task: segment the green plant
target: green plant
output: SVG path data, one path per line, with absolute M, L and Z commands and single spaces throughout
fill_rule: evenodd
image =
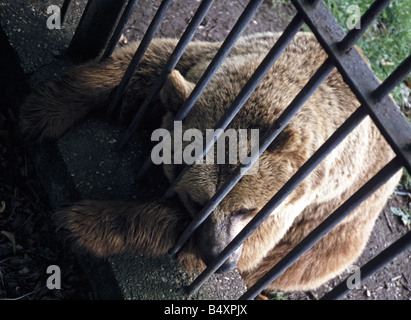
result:
M 357 44 L 367 58 L 376 75 L 380 80 L 384 81 L 387 77 L 411 52 L 411 0 L 394 0 L 373 23 L 361 38 Z M 347 8 L 352 5 L 357 5 L 361 15 L 365 13 L 374 0 L 324 0 L 324 2 L 344 30 L 348 32 L 348 28 L 346 24 L 347 20 L 353 13 L 347 12 Z M 392 93 L 394 99 L 398 105 L 403 106 L 411 107 L 411 103 L 409 102 L 410 90 L 403 82 Z M 273 4 L 285 3 L 290 4 L 291 0 L 272 0 Z M 411 84 L 411 76 L 407 78 Z
M 289 296 L 288 298 L 289 294 L 287 293 L 285 293 L 269 289 L 264 291 L 264 295 L 267 299 L 272 300 L 288 300 Z
M 407 212 L 404 211 L 398 208 L 392 207 L 390 207 L 391 212 L 396 215 L 400 217 L 402 221 L 405 226 L 410 226 L 411 224 L 411 213 L 407 211 Z
M 411 190 L 411 176 L 404 168 L 403 173 L 401 180 L 401 183 L 404 188 L 408 190 Z

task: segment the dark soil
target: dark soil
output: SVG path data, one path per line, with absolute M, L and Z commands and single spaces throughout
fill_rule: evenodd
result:
M 0 299 L 93 299 L 89 284 L 70 249 L 61 241 L 59 233 L 56 233 L 52 218 L 52 212 L 46 195 L 36 176 L 33 163 L 25 147 L 14 133 L 18 107 L 28 90 L 25 80 L 32 82 L 36 79 L 35 71 L 53 62 L 52 56 L 64 51 L 68 44 L 64 37 L 58 41 L 52 42 L 43 36 L 44 25 L 30 23 L 31 12 L 41 11 L 43 16 L 47 16 L 43 1 L 31 1 L 28 8 L 23 0 L 20 6 L 16 6 L 16 0 L 1 3 L 1 23 L 22 61 L 10 61 L 2 57 L 13 55 L 8 51 L 2 51 L 1 72 L 10 76 L 0 83 L 0 101 L 2 101 L 0 112 Z M 411 254 L 409 250 L 402 254 L 347 295 L 345 299 L 411 299 Z M 406 196 L 393 196 L 379 218 L 366 250 L 357 264 L 360 266 L 408 231 L 399 218 L 391 213 L 390 206 L 409 210 L 410 198 Z M 244 0 L 239 1 L 217 0 L 212 7 L 195 36 L 196 40 L 223 40 L 234 24 L 248 2 Z M 292 8 L 282 5 L 272 7 L 271 1 L 265 1 L 243 34 L 248 34 L 264 31 L 283 30 L 294 12 Z M 175 1 L 156 36 L 161 37 L 179 37 L 201 1 Z M 125 44 L 131 41 L 141 39 L 160 1 L 141 0 L 124 31 L 120 44 Z M 330 282 L 314 292 L 285 294 L 290 299 L 317 299 L 346 277 L 346 274 Z M 45 284 L 50 275 L 46 273 L 47 267 L 53 264 L 60 266 L 62 273 L 62 290 L 49 290 Z M 72 34 L 75 25 L 85 1 L 74 1 L 67 20 L 66 33 Z
M 1 40 L 2 56 L 0 67 L 1 74 L 8 75 L 7 79 L 1 77 L 0 88 L 0 98 L 2 102 L 0 112 L 0 299 L 87 299 L 91 297 L 91 292 L 85 279 L 81 279 L 81 272 L 77 266 L 76 257 L 64 245 L 56 233 L 52 219 L 47 197 L 35 174 L 34 165 L 25 147 L 16 134 L 16 119 L 19 105 L 29 89 L 19 62 L 15 57 L 12 48 L 7 45 L 5 35 L 1 32 L 0 36 Z M 46 273 L 47 267 L 51 265 L 57 265 L 62 267 L 62 290 L 49 290 L 46 285 L 47 279 L 51 274 Z

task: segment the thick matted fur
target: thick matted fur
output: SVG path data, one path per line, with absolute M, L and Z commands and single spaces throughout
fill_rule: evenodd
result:
M 181 261 L 188 267 L 201 267 L 201 261 L 209 263 L 339 126 L 359 107 L 359 103 L 335 69 L 260 158 L 258 173 L 244 176 L 213 212 L 180 253 Z M 233 255 L 223 266 L 222 270 L 236 266 L 247 284 L 250 286 L 380 169 L 393 158 L 394 154 L 370 119 L 366 118 L 270 216 Z M 149 202 L 118 202 L 86 200 L 61 210 L 58 216 L 60 224 L 71 232 L 74 246 L 103 257 L 129 252 L 155 256 L 166 253 L 192 217 L 215 193 L 237 165 L 195 164 L 175 188 L 180 200 L 153 199 Z M 111 91 L 119 82 L 138 44 L 132 44 L 116 51 L 106 62 L 94 61 L 74 68 L 58 79 L 45 84 L 33 92 L 21 108 L 20 127 L 22 134 L 28 139 L 57 139 L 94 109 L 106 107 Z M 375 221 L 399 179 L 398 173 L 321 240 L 273 283 L 270 287 L 287 291 L 313 289 L 341 272 L 358 258 L 367 242 Z M 298 33 L 229 126 L 235 129 L 259 129 L 261 137 L 292 100 L 327 57 L 311 33 Z M 280 35 L 265 33 L 242 38 L 237 43 L 183 123 L 183 129 L 196 128 L 202 131 L 213 128 Z M 162 89 L 157 105 L 163 117 L 163 127 L 167 126 L 193 88 L 222 43 L 192 42 Z M 119 113 L 120 120 L 129 119 L 138 109 L 178 41 L 171 39 L 155 39 L 150 45 L 125 94 Z M 176 174 L 176 165 L 163 165 L 166 176 L 172 181 Z

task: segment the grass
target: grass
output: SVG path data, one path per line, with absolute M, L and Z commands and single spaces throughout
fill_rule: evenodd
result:
M 288 298 L 289 294 L 288 293 L 280 292 L 273 290 L 269 289 L 265 289 L 267 290 L 264 290 L 263 295 L 269 300 L 288 300 L 289 296 Z
M 361 49 L 369 61 L 371 67 L 379 79 L 384 81 L 388 76 L 411 52 L 411 0 L 395 0 L 390 3 L 380 16 L 376 19 L 357 44 Z M 326 5 L 336 18 L 345 32 L 349 32 L 346 22 L 352 12 L 347 12 L 347 8 L 351 5 L 358 5 L 361 15 L 364 14 L 369 7 L 373 2 L 373 0 L 325 0 Z M 393 98 L 400 107 L 411 124 L 410 110 L 411 106 L 410 98 L 411 78 L 409 75 L 407 80 L 409 87 L 403 82 L 392 91 Z M 411 190 L 411 176 L 404 168 L 404 172 L 401 181 L 402 186 L 407 190 Z
M 411 52 L 411 0 L 394 0 L 389 5 L 364 34 L 357 44 L 369 61 L 371 67 L 379 79 L 384 81 L 387 77 Z M 343 29 L 348 33 L 347 21 L 353 13 L 347 12 L 347 8 L 352 5 L 357 5 L 361 15 L 365 13 L 368 8 L 372 4 L 373 0 L 324 0 L 324 2 L 332 13 Z M 392 93 L 394 99 L 401 108 L 411 108 L 410 95 L 410 89 L 405 83 L 401 83 Z M 291 4 L 291 0 L 272 0 L 272 4 Z M 409 75 L 407 79 L 409 85 L 411 82 L 411 78 Z
M 411 52 L 411 0 L 394 0 L 389 5 L 366 32 L 363 37 L 359 40 L 358 45 L 368 59 L 372 68 L 379 79 L 383 81 Z M 344 30 L 348 31 L 346 24 L 347 20 L 352 14 L 352 12 L 347 12 L 347 8 L 351 5 L 358 5 L 361 14 L 364 14 L 368 7 L 372 4 L 373 0 L 342 0 L 338 1 L 332 0 L 325 0 L 326 4 Z M 395 101 L 402 107 L 405 106 L 409 108 L 409 89 L 404 82 L 392 92 Z M 410 75 L 407 80 L 411 82 Z

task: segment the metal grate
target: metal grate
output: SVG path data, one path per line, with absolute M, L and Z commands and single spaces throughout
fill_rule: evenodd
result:
M 254 156 L 248 164 L 240 165 L 196 216 L 177 241 L 169 255 L 175 255 L 195 231 L 205 220 L 241 178 L 246 170 L 256 161 L 334 68 L 337 68 L 361 105 L 272 198 L 207 268 L 194 281 L 187 290 L 191 294 L 197 290 L 280 204 L 366 116 L 370 116 L 396 154 L 395 158 L 381 170 L 312 232 L 242 296 L 241 299 L 252 299 L 322 238 L 328 232 L 391 177 L 403 166 L 411 173 L 411 127 L 388 95 L 391 90 L 408 75 L 411 69 L 411 55 L 381 84 L 356 50 L 351 50 L 353 46 L 391 1 L 389 0 L 376 0 L 361 18 L 361 29 L 353 29 L 346 35 L 322 0 L 291 0 L 298 12 L 217 124 L 215 128 L 225 130 L 261 80 L 305 22 L 311 29 L 329 57 L 271 127 L 263 138 L 258 151 L 258 157 Z M 212 0 L 203 0 L 191 20 L 188 26 L 120 143 L 123 148 L 141 123 L 150 104 L 159 92 L 169 73 L 173 70 L 194 34 L 213 2 Z M 184 120 L 260 5 L 263 0 L 251 0 L 190 95 L 181 108 L 174 120 Z M 163 0 L 127 69 L 118 87 L 114 89 L 107 117 L 113 113 L 121 98 L 133 73 L 137 69 L 146 50 L 154 36 L 172 1 Z M 363 279 L 369 276 L 411 244 L 411 232 L 407 234 L 362 267 Z M 124 8 L 119 16 L 117 25 L 112 33 L 111 39 L 106 39 L 102 59 L 109 57 L 113 51 L 123 28 L 138 0 L 130 0 L 118 5 Z M 349 290 L 344 282 L 323 297 L 323 299 L 338 299 Z M 171 197 L 174 193 L 173 187 L 189 169 L 191 165 L 186 165 L 163 197 Z M 140 178 L 148 170 L 152 161 L 148 158 L 139 173 Z M 204 146 L 202 158 L 213 145 L 213 142 Z M 66 0 L 63 7 L 66 12 L 70 0 Z M 78 47 L 75 36 L 71 46 Z M 79 28 L 77 33 L 84 33 L 86 29 Z

